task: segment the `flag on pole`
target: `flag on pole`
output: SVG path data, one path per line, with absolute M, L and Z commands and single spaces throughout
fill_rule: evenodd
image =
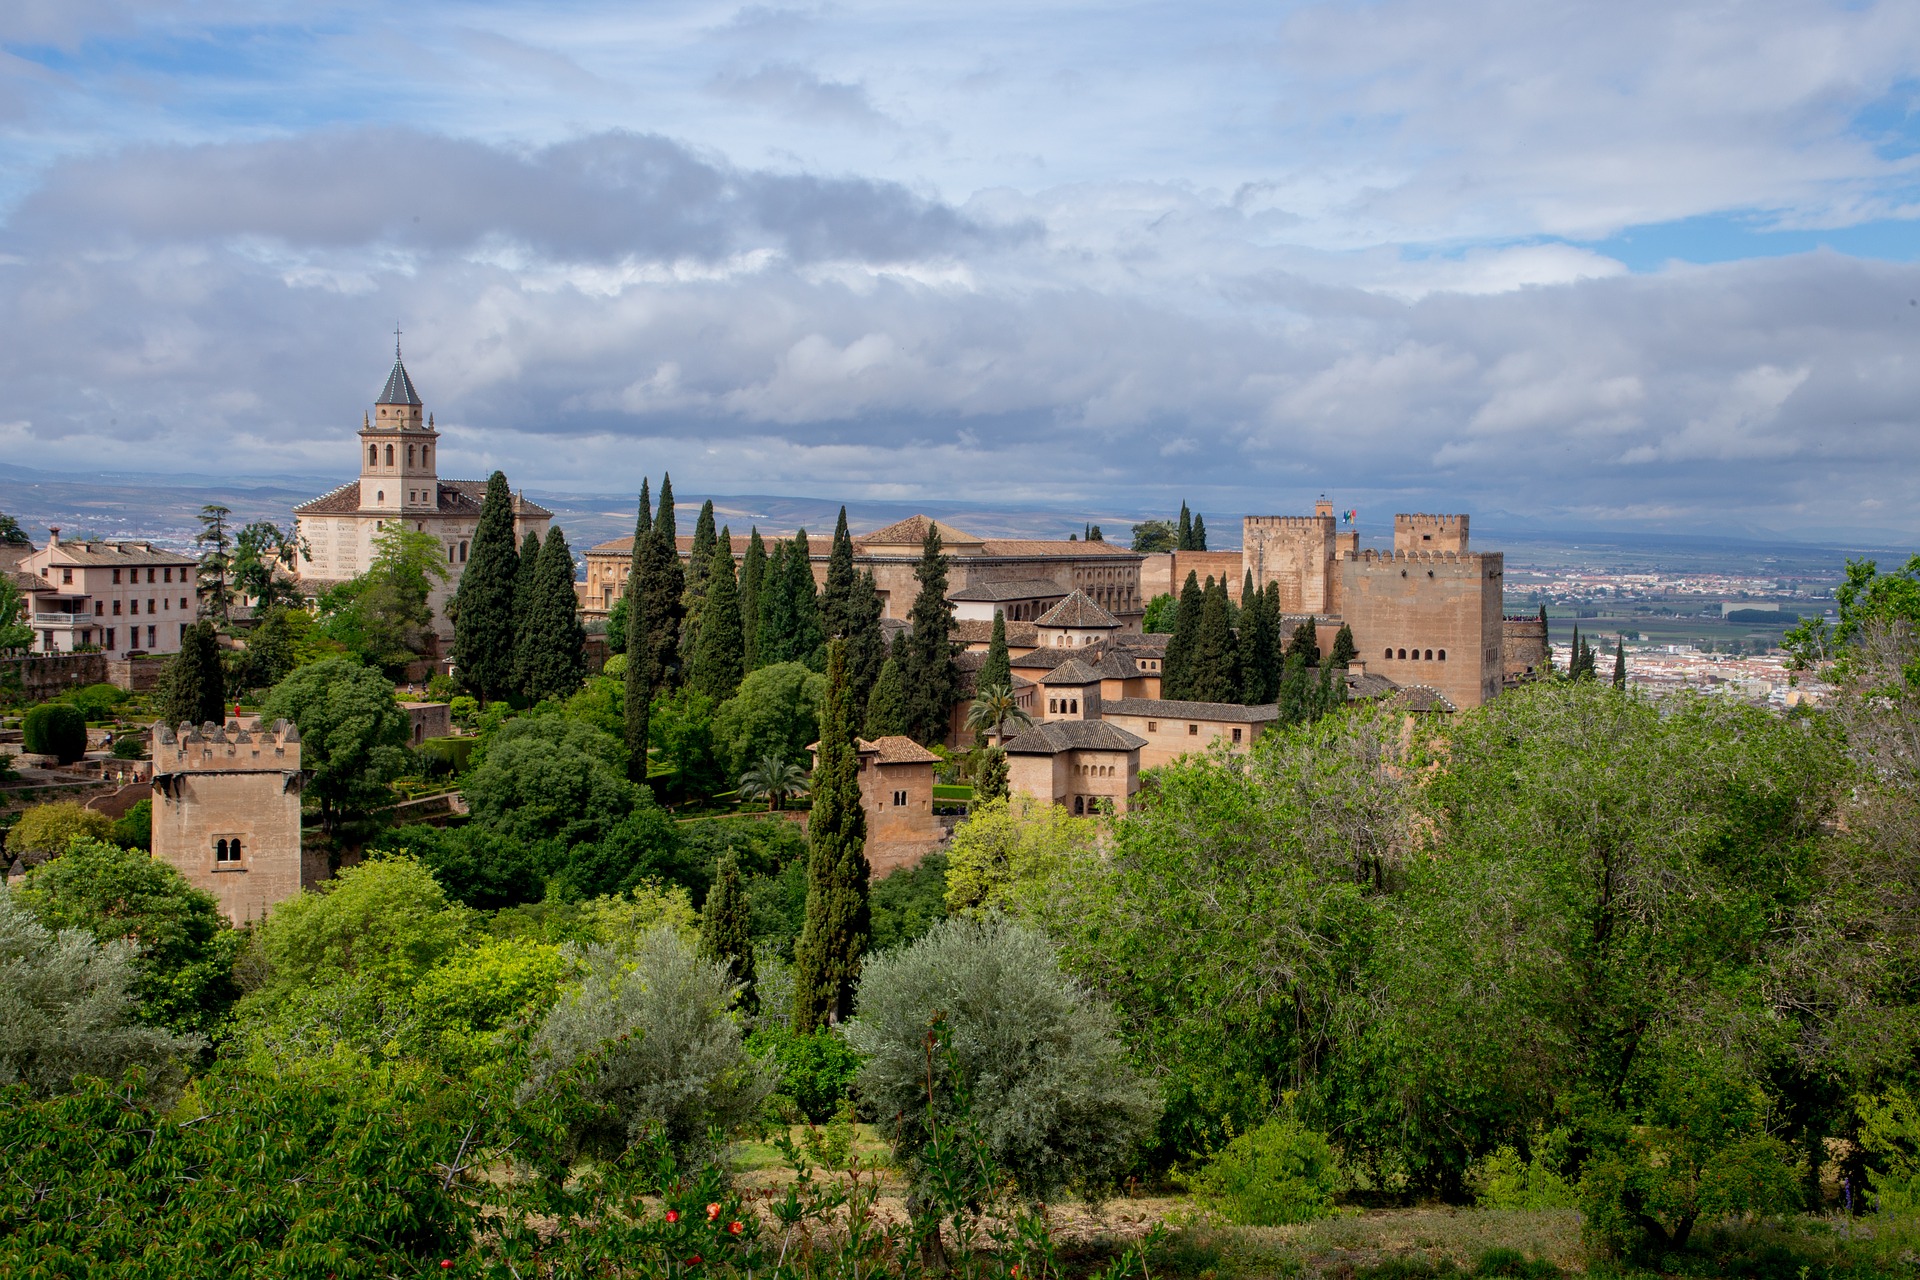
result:
M 1357 516 L 1357 510 L 1348 510 L 1343 517 L 1343 522 L 1350 524 L 1356 520 Z

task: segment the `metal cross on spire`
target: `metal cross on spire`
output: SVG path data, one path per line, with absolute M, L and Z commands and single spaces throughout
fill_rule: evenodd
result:
M 401 345 L 400 340 L 402 331 L 398 320 L 396 320 L 396 327 L 394 331 L 396 342 L 396 360 L 401 359 Z

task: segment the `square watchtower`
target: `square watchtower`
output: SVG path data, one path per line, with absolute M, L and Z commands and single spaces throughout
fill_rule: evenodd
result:
M 324 863 L 308 868 L 301 848 L 301 744 L 297 729 L 282 719 L 269 728 L 249 730 L 233 719 L 226 724 L 182 725 L 176 730 L 160 724 L 153 732 L 152 853 L 175 867 L 193 886 L 213 894 L 234 925 L 263 919 L 273 905 L 295 895 L 324 875 Z

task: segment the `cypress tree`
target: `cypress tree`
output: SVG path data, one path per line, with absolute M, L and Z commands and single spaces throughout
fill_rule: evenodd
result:
M 857 578 L 853 560 L 853 547 L 848 526 L 846 510 L 843 505 L 839 511 L 831 548 L 825 582 L 820 597 L 820 612 L 823 626 L 827 637 L 850 638 L 858 627 Z
M 1228 617 L 1228 596 L 1224 584 L 1216 584 L 1205 592 L 1201 623 L 1187 669 L 1184 698 L 1204 702 L 1232 702 L 1240 691 L 1240 667 L 1236 641 Z
M 1308 666 L 1318 666 L 1321 656 L 1317 638 L 1317 628 L 1313 619 L 1309 618 L 1297 624 L 1290 636 L 1287 646 L 1287 654 L 1301 653 Z
M 811 565 L 811 550 L 806 532 L 803 527 L 796 534 L 787 554 L 786 570 L 789 580 L 786 595 L 791 618 L 790 660 L 805 663 L 817 670 L 823 667 L 825 636 L 820 601 Z
M 792 610 L 789 595 L 791 585 L 786 566 L 790 544 L 776 538 L 768 554 L 759 593 L 756 654 L 761 667 L 789 661 L 788 639 L 792 630 Z
M 987 653 L 976 679 L 976 687 L 983 688 L 1000 685 L 1011 685 L 1010 660 L 1006 635 L 1006 621 L 1003 611 L 996 609 Z
M 1546 607 L 1543 603 L 1539 610 L 1539 621 L 1543 635 L 1544 659 L 1542 669 L 1542 676 L 1550 677 L 1554 669 L 1554 663 L 1549 622 Z
M 855 693 L 857 713 L 864 719 L 866 704 L 887 655 L 881 624 L 884 607 L 871 572 L 859 574 L 854 590 L 853 631 L 847 636 L 849 679 Z
M 1183 501 L 1178 519 L 1176 545 L 1176 550 L 1183 551 L 1194 550 L 1193 539 L 1192 517 L 1187 504 Z
M 700 955 L 710 961 L 726 963 L 733 978 L 741 984 L 740 1003 L 750 1011 L 757 1003 L 754 990 L 755 972 L 753 949 L 749 933 L 749 909 L 735 852 L 730 847 L 721 857 L 703 909 L 700 937 Z
M 960 682 L 951 639 L 953 612 L 948 595 L 948 562 L 941 549 L 941 542 L 936 526 L 929 522 L 921 557 L 914 573 L 921 586 L 909 615 L 911 630 L 907 664 L 901 674 L 906 691 L 909 734 L 926 746 L 945 740 L 951 721 L 952 707 L 959 694 Z
M 697 520 L 685 569 L 685 583 L 679 649 L 685 661 L 689 662 L 697 639 L 700 619 L 707 591 L 707 580 L 717 539 L 712 500 L 704 501 Z
M 762 593 L 767 565 L 767 554 L 760 534 L 755 525 L 750 532 L 750 537 L 741 568 L 739 597 L 746 671 L 752 671 L 763 665 L 758 656 L 758 636 Z
M 562 530 L 556 525 L 539 549 L 532 596 L 527 615 L 528 638 L 525 695 L 532 701 L 567 697 L 579 689 L 586 676 L 584 629 L 579 618 L 573 557 Z
M 1277 702 L 1280 724 L 1303 723 L 1313 718 L 1314 688 L 1303 653 L 1289 652 L 1285 658 Z
M 1193 550 L 1200 551 L 1207 551 L 1207 537 L 1203 516 L 1195 515 L 1193 521 L 1192 532 Z
M 678 558 L 677 535 L 670 476 L 665 474 L 651 528 L 647 533 L 639 590 L 646 622 L 644 646 L 637 652 L 629 650 L 629 662 L 644 658 L 651 688 L 657 692 L 670 690 L 679 678 L 679 641 L 685 583 L 684 574 Z
M 1352 661 L 1359 656 L 1350 625 L 1343 623 L 1336 635 L 1329 661 L 1331 665 L 1343 668 L 1349 666 Z
M 1242 701 L 1248 705 L 1263 705 L 1276 701 L 1281 668 L 1280 639 L 1278 632 L 1278 621 L 1267 593 L 1253 589 L 1250 572 L 1243 588 L 1242 629 Z
M 863 736 L 871 740 L 887 736 L 902 735 L 908 732 L 905 697 L 899 662 L 889 656 L 883 663 L 867 702 Z
M 203 619 L 190 625 L 182 637 L 180 649 L 167 663 L 158 692 L 159 722 L 170 727 L 186 724 L 224 723 L 226 716 L 224 676 L 216 631 L 212 621 Z
M 626 589 L 627 663 L 624 677 L 623 710 L 629 776 L 633 781 L 644 784 L 647 776 L 647 755 L 652 684 L 648 663 L 643 660 L 647 634 L 645 623 L 645 602 L 640 589 L 646 548 L 650 537 L 651 521 L 646 483 L 643 479 Z
M 1188 671 L 1197 640 L 1204 608 L 1204 594 L 1194 571 L 1190 571 L 1182 588 L 1176 613 L 1173 632 L 1167 646 L 1162 666 L 1161 696 L 1165 699 L 1180 700 L 1188 698 Z
M 529 528 L 518 553 L 514 600 L 514 638 L 511 693 L 524 696 L 528 685 L 528 674 L 534 635 L 530 615 L 536 597 L 540 544 L 536 533 Z
M 1345 703 L 1347 691 L 1343 668 L 1336 667 L 1332 662 L 1321 665 L 1315 718 L 1333 712 Z
M 744 674 L 744 642 L 733 562 L 729 546 L 719 542 L 714 548 L 709 564 L 706 604 L 702 611 L 687 683 L 717 704 L 733 696 Z
M 513 688 L 515 651 L 515 586 L 519 565 L 514 542 L 512 496 L 504 473 L 497 470 L 489 477 L 469 556 L 453 598 L 454 631 L 453 661 L 463 684 L 484 702 L 504 696 Z
M 1624 644 L 1623 637 L 1617 637 L 1612 682 L 1614 689 L 1622 690 L 1626 689 L 1626 665 L 1624 655 Z
M 866 827 L 858 781 L 858 759 L 844 641 L 834 641 L 827 650 L 827 699 L 823 710 L 808 829 L 808 889 L 805 924 L 795 947 L 795 1001 L 793 1030 L 805 1035 L 826 1024 L 845 1021 L 852 1013 L 852 996 L 860 974 L 860 960 L 870 933 L 868 894 L 870 871 L 865 853 Z

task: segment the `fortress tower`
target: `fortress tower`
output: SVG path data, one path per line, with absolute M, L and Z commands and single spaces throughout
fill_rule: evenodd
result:
M 235 926 L 264 918 L 271 907 L 325 876 L 325 858 L 306 864 L 301 848 L 301 745 L 297 729 L 281 720 L 268 729 L 248 731 L 232 720 L 226 725 L 155 727 L 152 740 L 153 776 L 152 848 L 154 856 L 169 862 L 195 887 L 212 894 Z
M 1449 552 L 1463 554 L 1468 553 L 1469 531 L 1468 515 L 1397 514 L 1395 518 L 1394 547 L 1395 552 Z

